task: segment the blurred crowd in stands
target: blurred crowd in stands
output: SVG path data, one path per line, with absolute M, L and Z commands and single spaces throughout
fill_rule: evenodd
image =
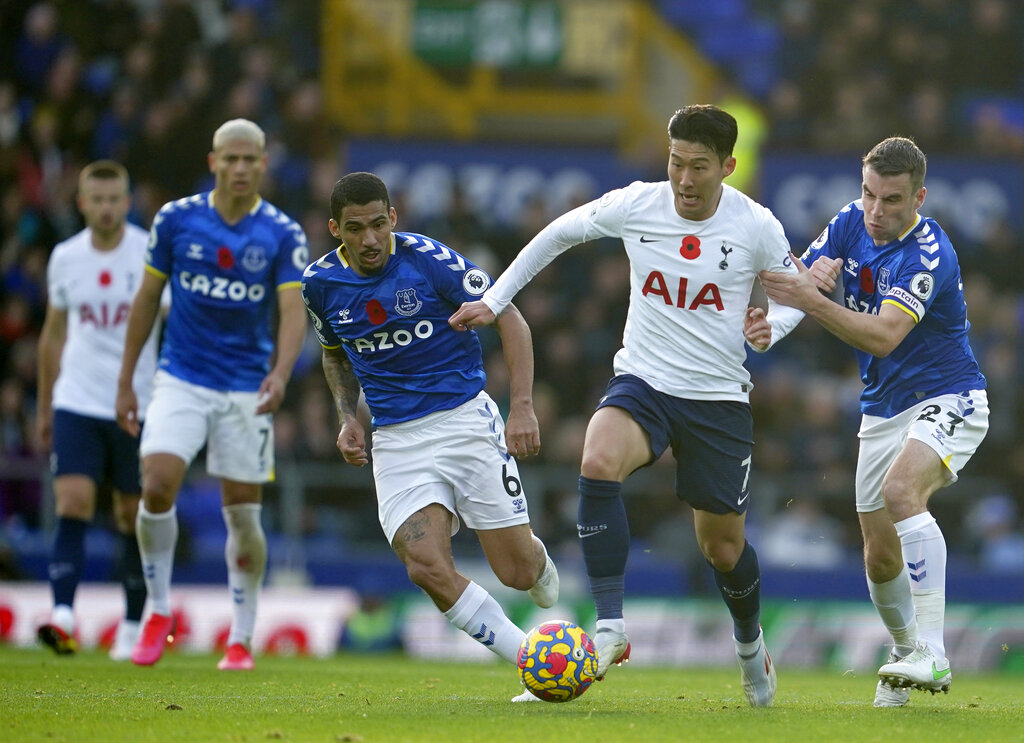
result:
M 90 160 L 110 157 L 125 163 L 133 179 L 133 221 L 145 227 L 162 203 L 209 186 L 205 155 L 215 126 L 228 118 L 249 117 L 267 130 L 271 166 L 263 195 L 304 224 L 314 258 L 335 247 L 326 229 L 329 188 L 345 169 L 345 129 L 327 122 L 318 81 L 319 3 L 264 0 L 4 0 L 0 5 L 0 508 L 4 528 L 37 529 L 45 520 L 41 510 L 45 454 L 36 446 L 33 421 L 37 339 L 46 306 L 46 262 L 54 244 L 82 228 L 74 200 L 78 170 Z M 662 0 L 651 3 L 699 42 L 698 18 L 728 38 L 730 18 L 707 16 L 736 10 L 756 29 L 768 29 L 765 55 L 745 91 L 761 106 L 767 125 L 761 148 L 849 154 L 854 161 L 875 141 L 896 132 L 914 136 L 926 152 L 977 157 L 979 169 L 993 156 L 1024 165 L 1024 7 L 1013 0 L 863 0 L 853 4 L 831 0 Z M 752 515 L 766 559 L 784 564 L 839 561 L 858 542 L 851 498 L 860 384 L 852 351 L 807 321 L 773 353 L 750 358 L 756 431 L 755 468 L 762 489 Z M 525 468 L 561 465 L 568 476 L 552 479 L 534 525 L 547 538 L 574 544 L 575 480 L 585 424 L 610 375 L 627 303 L 627 262 L 619 244 L 603 242 L 563 255 L 515 300 L 533 329 L 536 357 L 535 401 L 543 438 L 543 454 Z M 954 241 L 962 260 L 974 348 L 990 383 L 991 433 L 965 473 L 948 528 L 958 551 L 1021 570 L 1024 565 L 1024 540 L 1017 522 L 1024 499 L 1024 443 L 1018 435 L 1023 403 L 1024 237 L 995 224 L 988 239 L 975 245 Z M 449 210 L 414 222 L 403 219 L 401 184 L 392 184 L 402 230 L 423 232 L 463 252 L 496 275 L 554 214 L 540 197 L 530 202 L 514 224 L 497 224 L 455 197 Z M 311 334 L 276 423 L 279 457 L 337 463 L 339 483 L 347 471 L 335 449 L 336 420 L 321 373 L 318 348 Z M 671 465 L 659 461 L 630 505 L 634 536 L 657 547 L 679 540 Z M 495 334 L 484 330 L 490 390 L 499 402 L 508 389 Z M 719 62 L 741 90 L 750 72 L 736 61 L 743 44 L 734 38 L 732 61 L 718 47 Z M 380 542 L 373 505 L 364 511 L 366 539 Z M 338 519 L 311 517 L 304 520 L 310 533 Z M 945 498 L 934 499 L 941 518 Z

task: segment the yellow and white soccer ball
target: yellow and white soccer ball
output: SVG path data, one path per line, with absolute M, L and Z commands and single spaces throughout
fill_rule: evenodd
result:
M 522 684 L 535 696 L 548 702 L 564 702 L 573 700 L 583 694 L 595 680 L 597 668 L 597 659 L 594 645 L 588 634 L 576 624 L 563 620 L 552 620 L 539 625 L 528 632 L 519 652 L 517 665 Z

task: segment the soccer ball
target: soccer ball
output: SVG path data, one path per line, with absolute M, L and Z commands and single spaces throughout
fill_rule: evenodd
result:
M 553 620 L 541 624 L 529 631 L 519 651 L 517 666 L 522 683 L 535 696 L 547 702 L 566 702 L 581 696 L 595 680 L 597 668 L 596 652 L 592 640 L 582 628 L 575 624 L 564 620 Z

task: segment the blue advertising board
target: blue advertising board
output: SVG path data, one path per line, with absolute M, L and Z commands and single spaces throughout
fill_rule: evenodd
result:
M 972 242 L 982 242 L 997 222 L 1007 221 L 1018 230 L 1024 228 L 1024 168 L 1015 165 L 972 158 L 929 157 L 926 180 L 927 196 L 920 213 L 936 218 L 952 236 Z M 770 208 L 784 225 L 787 235 L 799 252 L 818 235 L 833 215 L 846 204 L 860 196 L 861 170 L 859 157 L 766 154 L 762 159 L 760 192 L 764 205 Z
M 413 218 L 428 216 L 447 209 L 456 188 L 460 189 L 470 205 L 483 220 L 500 224 L 513 224 L 525 204 L 535 197 L 544 199 L 551 217 L 597 197 L 606 191 L 626 185 L 641 177 L 639 171 L 620 162 L 613 150 L 597 148 L 542 147 L 529 145 L 501 145 L 395 142 L 380 140 L 353 140 L 348 143 L 347 171 L 372 171 L 383 179 L 392 193 L 400 198 L 407 215 Z

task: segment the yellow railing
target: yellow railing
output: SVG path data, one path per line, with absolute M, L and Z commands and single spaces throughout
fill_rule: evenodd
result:
M 557 60 L 540 67 L 504 65 L 472 59 L 463 64 L 430 63 L 415 52 L 416 17 L 431 0 L 325 0 L 323 13 L 322 82 L 329 114 L 342 130 L 355 135 L 512 140 L 571 143 L 603 143 L 618 146 L 625 155 L 638 150 L 653 136 L 661 135 L 670 112 L 687 103 L 709 101 L 715 91 L 716 73 L 687 40 L 672 29 L 643 0 L 559 0 L 546 4 L 559 12 Z M 466 2 L 463 8 L 475 8 L 483 3 Z

